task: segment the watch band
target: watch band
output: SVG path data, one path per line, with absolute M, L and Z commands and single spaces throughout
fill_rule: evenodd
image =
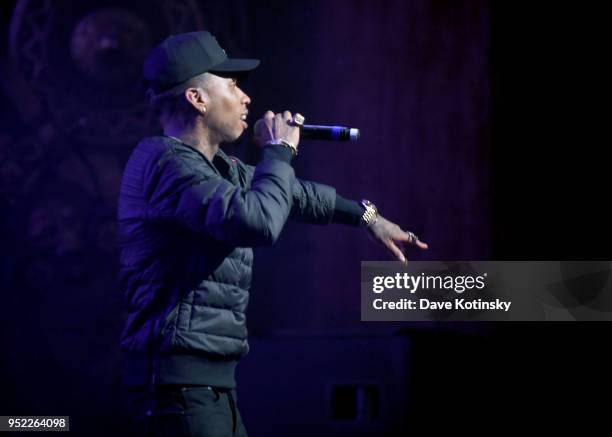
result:
M 365 209 L 361 218 L 361 222 L 366 226 L 369 226 L 377 222 L 378 216 L 378 210 L 376 206 L 369 200 L 363 199 L 361 202 L 362 207 Z
M 293 156 L 297 156 L 298 152 L 297 146 L 296 146 L 290 142 L 282 139 L 278 140 L 274 140 L 267 143 L 265 144 L 268 145 L 280 145 L 291 150 Z

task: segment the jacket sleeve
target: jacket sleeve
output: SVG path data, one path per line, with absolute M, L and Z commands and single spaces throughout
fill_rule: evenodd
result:
M 336 196 L 336 189 L 330 186 L 314 182 L 296 179 L 293 189 L 293 207 L 290 214 L 291 218 L 296 220 L 314 224 L 326 225 L 330 223 L 334 215 Z
M 278 151 L 264 150 L 263 160 L 254 169 L 251 186 L 247 190 L 232 184 L 212 171 L 203 171 L 187 159 L 172 152 L 164 154 L 153 166 L 147 179 L 148 191 L 146 195 L 150 209 L 149 215 L 158 220 L 175 222 L 193 231 L 207 235 L 234 246 L 251 247 L 271 244 L 276 241 L 289 215 L 293 201 L 294 170 L 290 165 L 290 151 L 286 160 L 276 159 L 280 156 Z
M 303 180 L 296 178 L 293 187 L 293 206 L 290 213 L 290 217 L 295 220 L 308 223 L 324 225 L 331 223 L 334 214 L 336 198 L 336 191 L 334 187 L 310 181 Z M 255 172 L 255 167 L 244 164 L 244 170 L 248 187 Z

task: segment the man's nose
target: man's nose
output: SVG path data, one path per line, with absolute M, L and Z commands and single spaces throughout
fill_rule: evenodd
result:
M 245 105 L 249 105 L 251 102 L 251 100 L 249 96 L 243 91 L 242 92 L 243 96 L 242 101 Z

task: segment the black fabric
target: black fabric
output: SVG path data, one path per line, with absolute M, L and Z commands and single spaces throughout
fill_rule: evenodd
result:
M 157 386 L 154 391 L 147 388 L 135 388 L 126 393 L 125 405 L 126 411 L 126 416 L 131 418 L 131 435 L 146 437 L 246 437 L 247 433 L 238 409 L 236 391 L 212 386 Z
M 363 216 L 364 210 L 362 206 L 358 202 L 346 199 L 337 194 L 336 195 L 335 207 L 332 222 L 336 223 L 340 223 L 352 226 L 359 226 L 361 223 L 361 217 Z
M 273 244 L 279 236 L 289 215 L 306 222 L 322 224 L 331 223 L 336 197 L 334 188 L 312 182 L 297 180 L 289 163 L 292 154 L 282 146 L 266 147 L 262 161 L 255 167 L 247 166 L 237 159 L 226 155 L 220 150 L 211 162 L 197 150 L 173 138 L 160 136 L 145 139 L 135 149 L 126 166 L 120 192 L 118 219 L 120 255 L 120 284 L 127 302 L 127 319 L 121 338 L 122 349 L 127 352 L 126 384 L 139 385 L 149 378 L 152 383 L 200 384 L 234 386 L 233 371 L 237 361 L 248 352 L 246 316 L 252 273 L 253 247 Z
M 262 153 L 264 159 L 277 159 L 285 162 L 290 163 L 293 157 L 291 150 L 286 147 L 282 145 L 272 144 L 274 145 L 269 145 L 265 146 Z
M 178 385 L 187 383 L 204 385 L 214 383 L 217 387 L 230 388 L 236 388 L 235 371 L 238 359 L 219 359 L 204 353 L 195 352 L 191 353 L 182 353 L 178 351 L 171 353 L 158 353 L 154 354 L 143 352 L 136 352 L 128 351 L 123 353 L 125 365 L 123 377 L 123 384 L 132 386 L 156 384 L 167 385 Z
M 170 36 L 148 54 L 143 65 L 143 74 L 145 82 L 157 94 L 164 92 L 196 76 L 205 72 L 234 73 L 243 73 L 253 70 L 259 65 L 260 61 L 256 59 L 228 59 L 226 52 L 221 48 L 214 36 L 205 31 L 199 31 Z

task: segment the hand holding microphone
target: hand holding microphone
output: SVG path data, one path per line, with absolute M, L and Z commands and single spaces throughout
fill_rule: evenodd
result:
M 280 143 L 291 149 L 296 156 L 300 138 L 315 140 L 340 141 L 353 141 L 359 139 L 360 134 L 358 129 L 340 126 L 304 125 L 305 117 L 298 113 L 292 116 L 288 110 L 281 113 L 275 114 L 271 111 L 267 111 L 262 118 L 255 123 L 254 130 L 254 141 L 261 146 L 272 143 Z
M 254 126 L 254 139 L 257 144 L 262 147 L 271 144 L 279 144 L 291 149 L 293 156 L 297 155 L 298 149 L 298 145 L 300 138 L 300 131 L 293 122 L 295 118 L 288 110 L 281 113 L 274 114 L 272 111 L 268 110 L 261 119 L 256 122 Z
M 308 125 L 304 125 L 305 118 L 297 112 L 292 119 L 290 123 L 300 128 L 301 138 L 315 140 L 340 141 L 353 141 L 359 139 L 360 134 L 358 129 L 341 126 Z

